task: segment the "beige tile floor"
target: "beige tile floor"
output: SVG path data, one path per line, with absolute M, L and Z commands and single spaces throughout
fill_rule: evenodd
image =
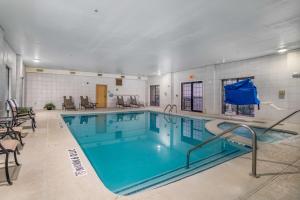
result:
M 0 189 L 0 199 L 15 200 L 31 199 L 29 200 L 49 200 L 70 199 L 74 200 L 93 199 L 147 199 L 151 200 L 158 199 L 178 199 L 182 200 L 203 199 L 241 199 L 262 200 L 269 199 L 300 200 L 300 136 L 295 136 L 279 143 L 273 144 L 259 144 L 258 157 L 258 173 L 261 178 L 253 178 L 248 175 L 251 169 L 251 154 L 246 155 L 232 160 L 200 173 L 171 184 L 153 190 L 145 191 L 129 196 L 118 196 L 107 190 L 95 172 L 87 159 L 61 119 L 58 111 L 44 111 L 37 114 L 38 129 L 33 133 L 29 133 L 24 140 L 26 144 L 21 152 L 19 160 L 22 165 L 19 169 L 14 169 L 13 162 L 11 168 L 14 172 L 14 185 L 8 186 L 3 180 L 3 157 L 0 156 Z M 67 150 L 75 147 L 81 158 L 82 162 L 88 173 L 86 176 L 76 177 L 73 173 Z

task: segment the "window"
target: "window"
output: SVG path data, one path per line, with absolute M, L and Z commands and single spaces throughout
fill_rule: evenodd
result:
M 224 86 L 238 82 L 246 79 L 249 78 L 253 80 L 255 78 L 253 77 L 242 77 L 244 78 L 240 78 L 224 79 L 222 81 L 222 113 L 225 114 L 235 115 L 250 116 L 254 116 L 254 105 L 235 105 L 224 103 L 225 94 L 224 90 Z
M 154 132 L 159 133 L 160 129 L 159 128 L 159 119 L 158 114 L 154 113 L 150 113 L 150 130 Z
M 203 83 L 200 81 L 196 81 L 198 82 L 194 82 L 182 83 L 181 86 L 182 91 L 181 96 L 181 109 L 187 111 L 203 112 Z
M 150 105 L 153 106 L 159 106 L 160 104 L 160 94 L 159 85 L 151 85 L 150 88 Z

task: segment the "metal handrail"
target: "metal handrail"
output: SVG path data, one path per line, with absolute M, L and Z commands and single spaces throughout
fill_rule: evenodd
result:
M 266 129 L 263 133 L 264 134 L 269 131 L 276 126 L 282 122 L 286 120 L 299 112 L 300 112 L 300 110 L 296 110 L 296 111 L 283 118 L 277 122 L 275 123 L 271 126 Z M 287 133 L 295 135 L 297 135 L 297 133 L 291 132 L 287 132 Z
M 177 112 L 177 106 L 178 105 L 175 104 L 171 105 L 171 107 L 169 111 L 169 113 L 172 112 L 174 107 L 176 108 L 176 114 Z
M 171 104 L 167 104 L 164 110 L 164 114 L 169 106 L 171 108 L 172 107 Z
M 189 168 L 190 164 L 190 154 L 194 151 L 213 141 L 230 132 L 240 127 L 243 127 L 249 130 L 252 136 L 252 171 L 250 175 L 254 177 L 258 177 L 256 173 L 257 154 L 257 135 L 255 131 L 251 128 L 248 126 L 244 124 L 240 124 L 238 125 L 233 127 L 225 131 L 220 134 L 215 136 L 208 140 L 194 147 L 189 150 L 188 151 L 186 155 L 186 168 Z

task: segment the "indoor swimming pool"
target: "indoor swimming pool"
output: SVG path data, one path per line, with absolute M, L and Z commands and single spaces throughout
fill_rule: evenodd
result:
M 201 119 L 197 119 L 168 115 L 149 111 L 143 112 L 112 113 L 88 115 L 62 115 L 69 129 L 87 157 L 101 180 L 108 189 L 116 194 L 127 195 L 168 184 L 212 167 L 251 151 L 249 147 L 243 146 L 232 142 L 222 138 L 216 140 L 191 154 L 191 163 L 190 168 L 186 169 L 186 154 L 189 149 L 198 144 L 214 136 L 204 128 L 207 120 Z

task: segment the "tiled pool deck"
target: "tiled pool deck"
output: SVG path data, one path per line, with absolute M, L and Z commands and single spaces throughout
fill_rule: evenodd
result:
M 239 157 L 210 169 L 179 181 L 156 189 L 142 192 L 129 196 L 118 196 L 107 190 L 98 177 L 87 159 L 65 125 L 62 122 L 59 111 L 43 111 L 37 113 L 38 129 L 33 133 L 30 132 L 24 140 L 26 144 L 21 152 L 19 160 L 22 165 L 18 168 L 12 167 L 11 169 L 15 172 L 14 176 L 17 178 L 12 186 L 8 186 L 5 182 L 0 182 L 0 195 L 1 199 L 13 200 L 19 200 L 28 199 L 33 200 L 86 199 L 147 199 L 151 200 L 158 199 L 178 199 L 182 200 L 197 199 L 220 199 L 224 200 L 229 199 L 249 199 L 262 200 L 271 199 L 300 200 L 300 136 L 295 136 L 276 144 L 259 144 L 258 157 L 258 172 L 260 178 L 253 178 L 248 175 L 251 170 L 251 154 Z M 76 177 L 73 173 L 67 150 L 68 149 L 76 148 L 79 154 L 83 164 L 87 171 L 87 176 Z M 2 155 L 0 158 L 0 180 L 4 181 L 3 160 Z M 294 130 L 299 130 L 299 126 L 295 125 L 288 125 Z M 116 109 L 109 109 L 110 112 Z M 100 112 L 104 110 L 96 110 Z

